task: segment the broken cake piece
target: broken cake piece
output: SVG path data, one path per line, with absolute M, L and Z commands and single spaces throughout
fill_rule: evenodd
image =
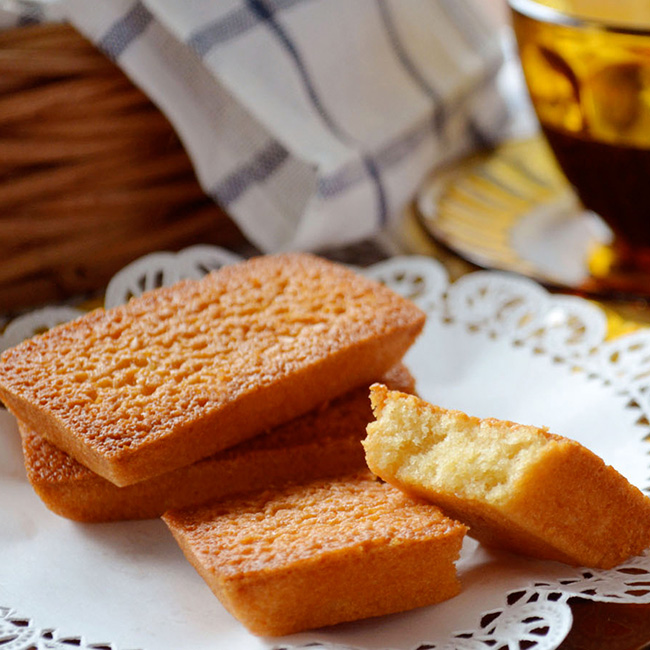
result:
M 650 546 L 650 499 L 599 457 L 577 442 L 536 427 L 493 419 L 481 419 L 433 405 L 417 397 L 390 390 L 385 385 L 372 385 L 371 400 L 376 420 L 368 425 L 364 446 L 368 466 L 375 474 L 411 495 L 426 499 L 469 527 L 469 534 L 487 545 L 504 548 L 529 556 L 596 568 L 611 568 Z

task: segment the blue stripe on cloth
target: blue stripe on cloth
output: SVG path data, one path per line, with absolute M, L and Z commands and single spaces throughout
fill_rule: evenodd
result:
M 429 97 L 433 103 L 432 127 L 435 132 L 439 133 L 443 131 L 447 116 L 446 106 L 440 93 L 424 76 L 408 52 L 400 37 L 399 32 L 395 24 L 388 6 L 385 0 L 377 0 L 380 15 L 385 29 L 396 56 L 403 68 L 423 93 Z
M 438 90 L 428 81 L 415 64 L 401 40 L 398 30 L 395 24 L 391 13 L 385 0 L 377 0 L 380 16 L 393 50 L 404 69 L 417 84 L 420 89 L 436 104 L 441 104 L 442 98 Z
M 377 207 L 379 217 L 379 221 L 382 226 L 386 225 L 388 217 L 388 207 L 386 194 L 381 177 L 379 166 L 367 155 L 363 155 L 363 161 L 368 173 L 375 184 L 376 191 Z
M 262 182 L 279 169 L 289 156 L 286 149 L 276 141 L 272 141 L 265 148 L 258 152 L 252 160 L 241 166 L 213 187 L 209 193 L 225 208 L 237 200 L 253 184 Z
M 379 150 L 375 152 L 375 159 L 382 169 L 389 169 L 399 163 L 425 142 L 427 138 L 432 136 L 430 121 L 429 119 L 425 119 L 411 128 L 405 133 L 398 138 L 396 138 L 383 145 Z
M 307 0 L 267 0 L 267 5 L 270 10 L 274 13 L 290 8 L 298 4 L 304 3 Z
M 276 35 L 293 59 L 310 100 L 321 118 L 338 139 L 349 144 L 354 140 L 340 128 L 329 114 L 320 100 L 299 54 L 295 46 L 284 31 L 274 19 L 276 13 L 306 0 L 269 0 L 265 3 L 252 0 L 247 8 L 236 9 L 191 35 L 187 41 L 188 45 L 201 57 L 205 57 L 213 48 L 241 35 L 261 23 L 266 23 Z M 387 218 L 387 201 L 377 166 L 365 155 L 362 160 L 365 173 L 356 174 L 352 183 L 345 173 L 337 179 L 325 179 L 321 186 L 321 196 L 331 196 L 339 194 L 346 188 L 369 176 L 376 186 L 380 220 L 383 225 Z M 212 191 L 224 207 L 234 201 L 246 191 L 247 185 L 260 180 L 256 173 L 257 164 L 245 166 L 230 176 Z M 268 177 L 275 169 L 267 167 L 263 178 Z
M 336 136 L 340 140 L 348 143 L 352 142 L 352 138 L 339 127 L 329 113 L 322 102 L 313 84 L 310 76 L 297 48 L 285 31 L 275 18 L 275 12 L 261 0 L 246 0 L 249 6 L 270 29 L 276 36 L 292 59 L 299 74 L 300 78 L 313 106 L 327 126 Z
M 187 40 L 187 43 L 200 58 L 205 57 L 213 48 L 226 42 L 246 32 L 250 29 L 259 24 L 259 20 L 248 8 L 239 8 L 230 12 L 218 20 L 212 22 L 193 33 Z
M 443 133 L 448 115 L 447 107 L 440 92 L 427 80 L 411 57 L 401 39 L 387 4 L 385 0 L 378 0 L 378 5 L 383 23 L 394 51 L 403 68 L 410 76 L 423 93 L 429 97 L 433 103 L 432 124 L 433 131 L 437 133 Z
M 418 124 L 399 137 L 392 140 L 373 153 L 373 160 L 379 170 L 385 171 L 398 164 L 413 151 L 419 147 L 432 133 L 430 123 L 428 119 Z M 359 183 L 366 177 L 367 171 L 363 161 L 357 161 L 337 170 L 334 174 L 319 178 L 318 192 L 319 198 L 326 199 L 333 198 Z
M 432 133 L 428 118 L 408 131 L 408 132 L 398 138 L 392 140 L 374 152 L 370 162 L 375 168 L 375 173 L 389 170 L 403 160 L 426 141 Z M 349 164 L 338 170 L 334 174 L 320 178 L 317 190 L 320 198 L 325 199 L 333 198 L 349 189 L 360 182 L 366 177 L 368 160 L 364 160 Z
M 191 34 L 187 40 L 187 44 L 192 48 L 199 57 L 203 58 L 213 49 L 243 34 L 261 23 L 260 16 L 246 7 L 242 7 L 233 10 L 218 19 L 213 21 Z M 287 9 L 306 0 L 275 0 L 268 9 L 273 13 Z
M 322 176 L 319 178 L 317 192 L 319 196 L 324 199 L 334 197 L 346 191 L 351 187 L 363 181 L 367 176 L 367 170 L 361 161 L 355 161 L 340 168 L 335 172 L 328 176 Z
M 116 60 L 145 30 L 153 20 L 153 16 L 141 1 L 139 0 L 132 5 L 131 9 L 111 26 L 97 44 L 100 49 L 112 60 Z
M 320 98 L 297 48 L 287 33 L 275 18 L 273 7 L 261 0 L 246 0 L 248 5 L 270 29 L 275 35 L 293 61 L 310 101 L 324 123 L 339 140 L 346 144 L 356 146 L 354 140 L 336 123 L 327 110 Z M 377 202 L 378 219 L 381 226 L 385 225 L 388 219 L 386 195 L 378 168 L 367 155 L 362 153 L 362 160 L 368 176 L 374 184 Z
M 404 69 L 424 94 L 428 96 L 434 104 L 432 121 L 434 133 L 442 133 L 449 115 L 455 113 L 454 106 L 445 104 L 439 93 L 420 71 L 401 39 L 387 4 L 386 0 L 377 0 L 379 11 L 390 42 L 397 58 Z M 478 24 L 476 18 L 463 2 L 458 0 L 441 0 L 441 4 L 448 6 L 443 8 L 462 35 L 471 45 L 471 49 L 476 50 L 478 44 L 476 40 L 480 35 L 480 40 L 484 43 L 488 35 L 482 30 L 479 35 Z M 483 132 L 480 126 L 469 115 L 467 127 L 476 144 L 481 148 L 488 148 L 494 145 L 491 137 Z M 501 65 L 500 58 L 486 70 L 482 80 L 467 92 L 462 94 L 458 101 L 454 102 L 456 107 L 471 94 L 487 83 L 491 83 Z
M 45 21 L 46 17 L 44 8 L 42 4 L 37 2 L 26 2 L 19 2 L 19 14 L 16 23 L 17 26 L 21 27 L 39 24 Z

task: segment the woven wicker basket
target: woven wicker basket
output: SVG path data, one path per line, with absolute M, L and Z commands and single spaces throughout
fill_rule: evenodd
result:
M 0 260 L 0 314 L 99 290 L 117 270 L 137 257 L 154 250 L 175 250 L 201 241 L 238 249 L 245 239 L 225 213 L 201 190 L 189 159 L 170 124 L 162 114 L 126 76 L 74 30 L 66 25 L 39 25 L 0 31 Z

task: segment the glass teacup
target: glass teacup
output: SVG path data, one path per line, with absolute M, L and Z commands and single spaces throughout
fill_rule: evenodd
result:
M 561 168 L 586 208 L 596 213 L 609 225 L 615 235 L 611 266 L 631 271 L 637 285 L 641 276 L 650 292 L 650 0 L 509 0 L 514 27 L 527 86 L 543 132 Z

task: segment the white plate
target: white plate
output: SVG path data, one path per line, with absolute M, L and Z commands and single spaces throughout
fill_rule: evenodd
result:
M 230 616 L 183 557 L 165 526 L 159 521 L 85 525 L 68 521 L 49 512 L 36 497 L 25 479 L 17 431 L 12 417 L 0 412 L 0 490 L 3 500 L 0 534 L 0 648 L 18 650 L 75 647 L 162 650 L 250 650 L 314 646 L 412 650 L 424 645 L 437 648 L 485 648 L 484 639 L 499 644 L 530 638 L 538 650 L 556 648 L 572 625 L 568 598 L 588 590 L 590 598 L 626 602 L 650 602 L 650 556 L 632 559 L 628 564 L 634 571 L 584 571 L 558 563 L 530 561 L 510 555 L 489 553 L 468 539 L 458 566 L 464 589 L 458 597 L 439 605 L 402 614 L 274 640 L 255 638 Z M 644 490 L 649 488 L 647 423 L 650 407 L 644 381 L 650 370 L 650 337 L 644 332 L 616 341 L 605 341 L 606 320 L 598 308 L 577 298 L 553 297 L 530 280 L 492 272 L 472 273 L 450 286 L 443 268 L 429 258 L 397 258 L 372 268 L 369 273 L 414 299 L 429 313 L 426 329 L 406 359 L 426 400 L 481 416 L 493 416 L 539 425 L 583 442 Z M 113 286 L 120 286 L 124 298 L 145 287 L 144 276 L 153 277 L 162 259 L 154 257 L 122 273 Z M 219 250 L 183 253 L 184 270 L 169 277 L 204 271 L 228 261 Z M 169 271 L 170 256 L 163 257 Z

